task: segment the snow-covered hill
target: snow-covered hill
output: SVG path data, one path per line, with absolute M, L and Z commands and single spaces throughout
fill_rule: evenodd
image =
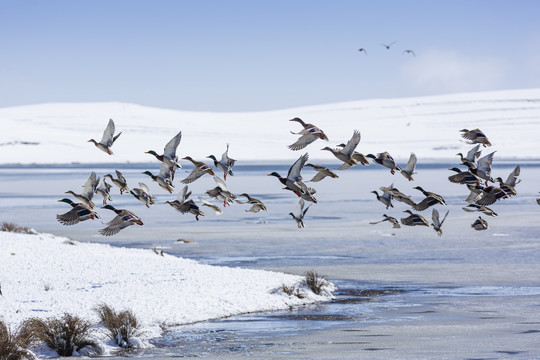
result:
M 300 124 L 287 121 L 296 116 L 323 129 L 330 139 L 328 144 L 318 140 L 306 148 L 312 159 L 333 160 L 332 154 L 319 150 L 326 145 L 333 146 L 348 140 L 356 128 L 361 131 L 362 139 L 357 150 L 363 153 L 374 153 L 386 150 L 399 159 L 405 159 L 414 151 L 420 160 L 455 158 L 455 154 L 470 148 L 460 140 L 459 130 L 465 128 L 480 128 L 486 133 L 497 152 L 497 158 L 520 159 L 540 158 L 537 137 L 540 132 L 540 89 L 531 89 L 395 99 L 376 99 L 262 112 L 228 113 L 191 112 L 153 108 L 123 103 L 56 103 L 13 107 L 0 109 L 0 164 L 17 163 L 27 164 L 64 163 L 81 162 L 86 163 L 153 162 L 153 156 L 143 153 L 151 149 L 161 153 L 165 144 L 180 130 L 184 134 L 178 150 L 180 157 L 189 155 L 198 160 L 212 154 L 219 156 L 225 151 L 226 143 L 230 143 L 230 156 L 241 161 L 288 161 L 296 159 L 303 151 L 293 152 L 286 147 L 298 138 L 289 131 L 300 131 Z M 110 156 L 100 151 L 87 141 L 91 138 L 100 139 L 110 117 L 115 121 L 117 130 L 123 133 L 113 147 L 115 155 Z

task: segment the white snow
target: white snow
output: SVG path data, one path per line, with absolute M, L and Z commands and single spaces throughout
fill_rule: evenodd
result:
M 17 163 L 25 164 L 72 163 L 152 162 L 155 158 L 143 152 L 151 149 L 161 153 L 165 144 L 180 130 L 184 134 L 178 150 L 179 157 L 190 156 L 199 160 L 211 154 L 219 156 L 224 152 L 226 143 L 230 143 L 230 157 L 243 161 L 289 161 L 298 158 L 300 152 L 292 152 L 286 147 L 298 138 L 289 131 L 300 131 L 300 124 L 287 121 L 296 116 L 323 129 L 330 139 L 328 144 L 318 140 L 306 148 L 313 160 L 334 160 L 331 153 L 319 150 L 326 145 L 333 146 L 348 140 L 356 128 L 361 131 L 362 139 L 357 150 L 365 154 L 387 150 L 397 159 L 407 159 L 411 152 L 415 152 L 420 162 L 427 159 L 455 159 L 455 154 L 468 148 L 460 139 L 459 129 L 481 128 L 498 150 L 497 159 L 523 159 L 538 158 L 537 136 L 540 132 L 540 89 L 527 89 L 394 99 L 376 99 L 262 112 L 228 113 L 193 112 L 161 109 L 123 103 L 64 103 L 32 105 L 0 109 L 0 164 Z M 115 120 L 117 132 L 123 132 L 113 147 L 113 157 L 103 153 L 87 141 L 91 138 L 100 140 L 109 118 Z
M 324 295 L 317 295 L 303 287 L 306 297 L 302 299 L 287 295 L 278 289 L 284 284 L 290 286 L 300 282 L 304 277 L 274 272 L 204 265 L 194 261 L 167 255 L 161 256 L 150 250 L 121 248 L 91 243 L 69 242 L 68 239 L 47 234 L 30 235 L 0 232 L 0 263 L 2 267 L 0 306 L 0 318 L 13 328 L 29 317 L 60 317 L 66 312 L 79 316 L 96 324 L 100 323 L 94 308 L 98 305 L 104 303 L 118 310 L 130 309 L 144 325 L 144 339 L 160 336 L 160 325 L 174 325 L 190 323 L 253 312 L 279 310 L 303 304 L 330 300 L 332 296 L 329 291 Z M 333 291 L 335 287 L 329 283 L 326 290 Z

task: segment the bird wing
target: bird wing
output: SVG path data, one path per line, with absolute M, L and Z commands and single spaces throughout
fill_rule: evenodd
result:
M 109 236 L 117 234 L 119 231 L 127 227 L 135 224 L 134 222 L 130 221 L 124 221 L 122 222 L 114 225 L 110 225 L 105 228 L 99 230 L 99 233 L 104 236 Z
M 148 187 L 145 183 L 139 182 L 140 189 L 146 193 L 146 194 L 150 195 L 150 191 Z
M 519 182 L 517 179 L 517 178 L 520 174 L 520 166 L 518 165 L 516 165 L 515 169 L 510 173 L 505 183 L 507 185 L 509 185 L 513 187 Z
M 482 171 L 489 175 L 491 171 L 491 167 L 493 160 L 493 156 L 496 151 L 493 152 L 483 157 L 478 160 L 477 168 Z
M 438 211 L 434 208 L 432 211 L 432 218 L 433 224 L 435 228 L 440 228 L 441 224 L 440 220 L 439 219 L 439 215 Z
M 202 202 L 203 206 L 206 206 L 214 210 L 217 215 L 221 215 L 222 214 L 222 210 L 217 206 L 211 203 L 206 199 L 202 197 L 198 197 L 198 199 Z
M 465 139 L 470 140 L 474 140 L 473 141 L 477 139 L 479 133 L 483 135 L 479 129 L 475 129 L 471 130 L 464 129 L 460 131 L 462 132 L 461 136 Z
M 58 221 L 64 225 L 73 225 L 79 223 L 81 215 L 89 215 L 90 213 L 91 212 L 87 209 L 81 206 L 76 206 L 67 212 L 63 214 L 57 214 L 56 217 Z
M 296 218 L 301 219 L 303 215 L 304 205 L 305 207 L 305 201 L 301 198 L 300 198 L 297 206 L 296 213 Z
M 188 194 L 188 187 L 186 184 L 179 193 L 177 199 L 180 203 L 184 203 L 186 201 L 190 194 Z
M 413 174 L 417 161 L 417 158 L 415 154 L 413 153 L 411 153 L 410 157 L 406 166 L 405 171 L 410 174 Z
M 97 178 L 96 173 L 92 171 L 84 186 L 83 185 L 83 190 L 81 194 L 83 196 L 89 200 L 91 200 L 99 182 L 99 178 Z
M 300 157 L 291 167 L 288 172 L 287 178 L 293 182 L 297 182 L 302 180 L 302 175 L 301 177 L 300 173 L 304 165 L 308 159 L 309 157 L 308 153 L 306 153 Z
M 312 134 L 304 134 L 294 143 L 288 146 L 288 148 L 294 151 L 299 150 L 304 148 L 308 145 L 313 142 L 318 138 L 316 135 Z
M 164 179 L 168 179 L 172 178 L 172 174 L 170 169 L 168 165 L 163 162 L 162 161 L 160 168 L 160 170 L 158 176 Z
M 474 163 L 475 159 L 478 158 L 481 152 L 482 151 L 479 151 L 480 144 L 478 144 L 470 150 L 468 152 L 466 157 L 464 158 L 468 161 L 472 163 Z
M 169 157 L 167 158 L 173 159 L 176 157 L 176 153 L 177 147 L 178 147 L 181 140 L 182 135 L 181 131 L 175 136 L 165 145 L 164 150 L 164 156 Z
M 313 177 L 310 181 L 313 182 L 318 182 L 324 179 L 327 175 L 326 173 L 322 171 L 318 171 Z
M 439 227 L 442 226 L 442 225 L 444 222 L 449 212 L 449 211 L 448 209 L 444 216 L 442 220 L 440 222 Z
M 206 173 L 203 171 L 200 170 L 202 169 L 195 167 L 188 176 L 181 181 L 184 184 L 188 184 L 193 182 L 198 179 Z
M 113 144 L 114 140 L 115 125 L 112 119 L 109 119 L 108 125 L 104 131 L 102 138 L 100 142 L 102 144 L 107 145 L 105 146 L 110 146 Z
M 224 180 L 223 181 L 220 177 L 214 176 L 214 179 L 216 183 L 221 189 L 222 191 L 226 192 L 230 192 Z
M 226 150 L 222 155 L 221 160 L 220 162 L 224 164 L 226 166 L 230 168 L 232 168 L 232 167 L 236 161 L 228 156 L 229 144 L 227 144 L 227 146 Z
M 115 170 L 116 173 L 119 181 L 125 183 L 127 182 L 125 178 L 121 172 L 117 170 Z
M 419 203 L 410 205 L 417 211 L 422 211 L 440 202 L 436 199 L 430 196 L 429 196 L 425 198 Z
M 358 145 L 361 139 L 361 135 L 359 131 L 355 130 L 352 137 L 351 138 L 347 143 L 341 150 L 342 153 L 350 157 L 353 153 L 355 149 Z

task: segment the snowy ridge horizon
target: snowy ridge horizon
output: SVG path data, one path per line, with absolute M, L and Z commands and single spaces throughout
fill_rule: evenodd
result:
M 412 151 L 416 154 L 419 162 L 455 159 L 458 152 L 465 152 L 472 147 L 462 140 L 458 130 L 480 128 L 494 145 L 483 151 L 497 151 L 494 159 L 516 160 L 539 159 L 536 136 L 540 133 L 540 89 L 524 89 L 404 98 L 363 100 L 268 111 L 248 112 L 199 112 L 164 109 L 117 102 L 91 103 L 52 103 L 0 108 L 0 122 L 4 125 L 0 136 L 0 164 L 50 164 L 147 163 L 153 161 L 152 156 L 144 153 L 150 149 L 162 154 L 164 145 L 181 130 L 182 139 L 178 148 L 179 157 L 189 156 L 200 160 L 211 154 L 220 156 L 230 143 L 229 157 L 249 163 L 289 163 L 308 151 L 311 161 L 337 163 L 331 153 L 320 150 L 326 146 L 332 147 L 349 140 L 354 130 L 359 130 L 362 138 L 356 151 L 366 154 L 387 151 L 400 161 L 406 161 Z M 318 140 L 299 151 L 291 151 L 287 147 L 299 137 L 290 133 L 300 131 L 300 124 L 288 120 L 298 117 L 323 129 L 329 138 L 328 142 Z M 113 147 L 114 155 L 110 156 L 97 150 L 88 140 L 94 137 L 98 142 L 110 117 L 115 121 L 117 132 L 123 132 Z

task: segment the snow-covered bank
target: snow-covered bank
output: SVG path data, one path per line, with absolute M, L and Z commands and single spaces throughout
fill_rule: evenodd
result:
M 332 294 L 317 295 L 306 289 L 304 299 L 287 295 L 279 290 L 283 285 L 290 286 L 300 282 L 302 277 L 281 273 L 204 265 L 196 262 L 167 255 L 161 256 L 150 250 L 119 248 L 104 245 L 74 242 L 47 234 L 29 235 L 0 232 L 0 283 L 3 296 L 0 296 L 0 318 L 13 328 L 29 317 L 49 318 L 62 316 L 65 311 L 96 323 L 100 322 L 95 309 L 98 304 L 106 304 L 116 309 L 130 309 L 144 325 L 144 337 L 149 338 L 160 336 L 161 326 L 190 323 L 245 313 L 286 309 L 292 306 L 332 299 Z M 333 285 L 329 284 L 327 290 L 333 290 Z
M 459 130 L 465 128 L 481 128 L 487 135 L 497 151 L 497 159 L 539 158 L 536 135 L 540 132 L 540 89 L 529 89 L 396 99 L 376 99 L 263 112 L 229 113 L 192 112 L 161 109 L 122 103 L 63 103 L 32 105 L 0 109 L 0 164 L 16 163 L 27 164 L 72 163 L 150 162 L 155 159 L 144 152 L 151 149 L 161 153 L 164 146 L 179 130 L 184 134 L 178 150 L 179 157 L 190 156 L 199 160 L 211 154 L 219 156 L 224 152 L 226 143 L 230 143 L 230 156 L 241 161 L 287 161 L 296 159 L 300 154 L 286 148 L 298 138 L 289 131 L 299 131 L 299 124 L 287 122 L 294 117 L 299 117 L 322 128 L 330 139 L 328 144 L 318 141 L 306 148 L 312 159 L 335 161 L 330 153 L 319 150 L 325 145 L 333 146 L 348 141 L 356 128 L 362 133 L 362 139 L 357 150 L 363 153 L 388 151 L 399 159 L 407 159 L 411 152 L 416 152 L 420 162 L 424 159 L 455 159 L 455 153 L 469 149 L 461 140 Z M 113 147 L 115 155 L 110 156 L 95 149 L 93 144 L 86 142 L 91 138 L 100 139 L 110 117 L 115 120 L 117 131 L 123 133 Z

